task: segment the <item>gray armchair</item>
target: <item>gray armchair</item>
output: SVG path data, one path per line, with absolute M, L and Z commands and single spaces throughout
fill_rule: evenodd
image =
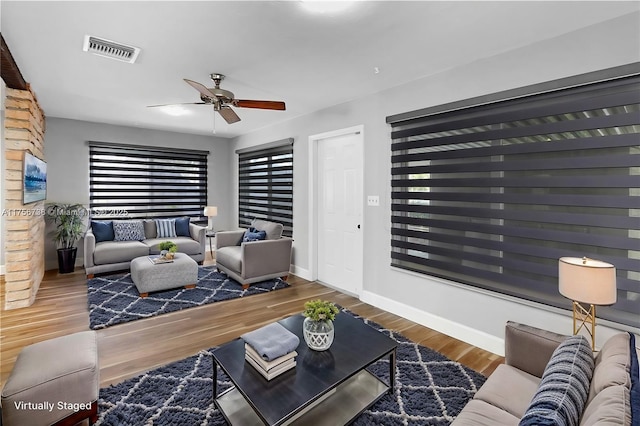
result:
M 229 231 L 221 231 L 216 233 L 216 264 L 218 269 L 240 283 L 246 289 L 253 283 L 279 277 L 286 279 L 289 273 L 293 239 L 281 236 L 283 228 L 282 224 L 255 219 L 252 224 L 253 228 L 266 231 L 266 240 L 243 242 L 245 230 Z

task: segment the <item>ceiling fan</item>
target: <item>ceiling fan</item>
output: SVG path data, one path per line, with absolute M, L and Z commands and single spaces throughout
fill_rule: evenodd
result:
M 220 83 L 226 77 L 222 74 L 217 73 L 213 73 L 209 75 L 216 87 L 208 88 L 202 84 L 185 78 L 184 81 L 197 90 L 200 94 L 201 102 L 196 102 L 176 105 L 185 105 L 189 104 L 204 105 L 213 105 L 215 111 L 219 113 L 228 124 L 232 124 L 241 120 L 234 110 L 230 107 L 276 110 L 286 110 L 285 103 L 280 101 L 246 100 L 236 99 L 233 93 L 227 90 L 220 88 Z M 153 105 L 149 107 L 160 107 L 173 105 L 177 104 L 170 104 L 166 105 Z

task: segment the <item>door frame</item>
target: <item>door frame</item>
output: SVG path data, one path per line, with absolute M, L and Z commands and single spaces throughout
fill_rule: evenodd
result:
M 318 216 L 316 207 L 318 203 L 318 144 L 324 139 L 352 134 L 359 135 L 359 145 L 362 164 L 360 180 L 361 184 L 362 194 L 364 193 L 364 125 L 358 125 L 350 127 L 308 136 L 309 162 L 308 166 L 309 174 L 308 201 L 309 223 L 309 243 L 308 247 L 310 271 L 310 279 L 315 282 L 318 278 Z M 364 233 L 360 232 L 358 243 L 360 254 L 360 264 L 355 266 L 361 271 L 360 278 L 360 282 L 356 283 L 356 296 L 360 296 L 363 290 L 364 260 Z M 362 206 L 362 222 L 361 230 L 365 229 L 364 220 L 364 195 L 361 200 Z

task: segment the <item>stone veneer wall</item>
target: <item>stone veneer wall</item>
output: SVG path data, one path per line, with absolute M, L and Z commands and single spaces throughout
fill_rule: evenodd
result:
M 23 161 L 25 150 L 44 161 L 44 145 L 45 117 L 32 90 L 18 90 L 7 88 L 5 101 L 4 142 L 5 170 L 4 182 L 5 212 L 5 248 L 5 309 L 12 309 L 31 305 L 34 301 L 45 271 L 44 250 L 45 227 L 44 212 L 44 201 L 23 205 L 22 177 Z

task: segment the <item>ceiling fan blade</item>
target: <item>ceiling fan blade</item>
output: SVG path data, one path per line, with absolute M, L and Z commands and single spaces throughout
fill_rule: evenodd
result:
M 241 120 L 240 118 L 231 107 L 227 106 L 222 106 L 218 111 L 228 124 L 232 124 Z
M 286 110 L 285 102 L 275 101 L 249 100 L 234 100 L 233 104 L 238 107 L 249 108 L 265 109 L 276 110 Z
M 171 106 L 188 105 L 211 105 L 210 103 L 204 102 L 192 102 L 190 103 L 181 103 L 167 104 L 155 105 L 151 105 L 147 106 L 148 108 L 159 107 Z
M 215 94 L 214 94 L 207 88 L 203 85 L 202 84 L 188 79 L 184 79 L 184 81 L 194 88 L 200 92 L 200 94 L 208 98 L 216 98 Z

